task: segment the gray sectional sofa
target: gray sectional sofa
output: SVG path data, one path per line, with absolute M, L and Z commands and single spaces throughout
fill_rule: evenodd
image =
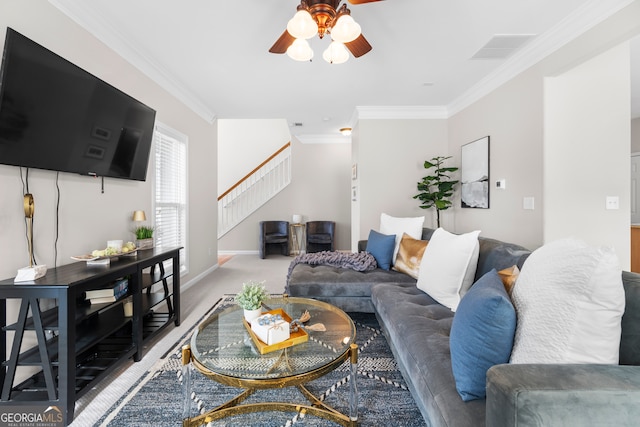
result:
M 416 280 L 402 273 L 378 269 L 364 273 L 322 265 L 297 264 L 291 272 L 285 291 L 292 296 L 311 297 L 331 303 L 348 312 L 375 312 L 402 373 L 428 426 L 536 426 L 637 425 L 640 419 L 640 368 L 635 366 L 590 365 L 525 365 L 505 364 L 493 366 L 487 373 L 487 399 L 464 402 L 457 393 L 449 347 L 449 337 L 454 313 L 416 287 Z M 640 365 L 640 274 L 624 272 L 623 279 L 626 295 L 626 309 L 622 321 L 620 365 Z M 500 270 L 515 265 L 522 266 L 531 252 L 521 246 L 481 237 L 476 279 L 493 269 Z M 434 230 L 424 228 L 422 238 L 428 240 Z M 366 242 L 360 242 L 359 250 L 366 248 Z

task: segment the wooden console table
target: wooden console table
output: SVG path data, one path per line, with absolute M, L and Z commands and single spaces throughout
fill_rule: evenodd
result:
M 83 261 L 48 270 L 45 276 L 34 281 L 14 285 L 13 278 L 0 281 L 1 333 L 0 342 L 3 364 L 0 374 L 1 394 L 0 405 L 12 408 L 42 406 L 43 410 L 50 406 L 58 407 L 67 426 L 73 420 L 75 401 L 111 372 L 117 365 L 130 357 L 137 361 L 143 357 L 143 344 L 156 335 L 173 321 L 177 327 L 180 322 L 180 297 L 179 248 L 165 250 L 139 250 L 136 257 L 122 257 L 111 261 L 110 266 L 89 266 Z M 133 302 L 133 316 L 124 316 L 123 297 L 115 302 L 89 305 L 84 301 L 84 291 L 109 288 L 115 280 L 128 277 L 128 296 Z M 8 299 L 20 300 L 20 308 L 17 322 L 7 326 L 6 303 Z M 38 372 L 18 384 L 14 384 L 17 367 L 34 366 Z M 25 331 L 34 331 L 38 343 L 29 349 L 21 349 Z M 172 260 L 172 269 L 166 273 L 163 262 Z M 7 343 L 7 331 L 15 331 L 12 343 Z M 49 300 L 49 310 L 40 308 L 44 299 Z M 159 291 L 149 292 L 154 284 L 162 285 Z M 11 345 L 11 356 L 6 360 L 7 344 Z M 172 282 L 172 288 L 167 287 L 169 278 Z

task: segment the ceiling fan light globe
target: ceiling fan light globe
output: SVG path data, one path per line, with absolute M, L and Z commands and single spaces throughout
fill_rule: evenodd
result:
M 292 36 L 298 39 L 308 39 L 313 37 L 317 34 L 318 30 L 317 24 L 308 11 L 304 10 L 298 10 L 293 18 L 288 21 L 287 30 Z
M 346 62 L 349 58 L 349 53 L 344 44 L 333 40 L 329 46 L 323 53 L 323 59 L 328 62 L 332 64 L 340 64 Z
M 286 52 L 289 57 L 297 61 L 310 61 L 313 57 L 313 51 L 310 46 L 308 42 L 304 39 L 296 39 L 289 47 Z
M 345 43 L 351 42 L 361 35 L 361 28 L 359 24 L 349 15 L 342 15 L 337 21 L 331 30 L 331 35 L 332 39 L 338 42 Z

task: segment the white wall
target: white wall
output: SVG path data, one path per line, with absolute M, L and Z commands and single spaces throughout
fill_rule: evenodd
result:
M 544 243 L 545 227 L 544 213 L 555 208 L 549 206 L 542 186 L 546 166 L 543 159 L 545 117 L 544 84 L 545 78 L 562 75 L 640 33 L 640 2 L 635 2 L 579 37 L 552 53 L 540 62 L 449 119 L 449 152 L 458 156 L 461 145 L 487 135 L 491 136 L 490 176 L 493 184 L 499 179 L 507 179 L 507 189 L 499 192 L 492 184 L 491 193 L 491 208 L 487 210 L 455 208 L 456 231 L 461 232 L 473 229 L 481 229 L 483 235 L 506 240 L 534 249 Z M 609 188 L 614 188 L 621 198 L 621 213 L 624 209 L 628 195 L 621 186 L 628 185 L 628 180 L 616 173 L 612 174 L 606 172 L 597 177 Z M 578 236 L 590 242 L 599 241 L 601 222 L 591 222 L 588 227 L 582 227 Z M 624 156 L 624 171 L 629 169 L 629 142 L 620 140 L 616 129 L 613 139 L 601 137 L 600 142 L 605 146 L 618 143 L 623 144 L 627 150 Z M 629 230 L 619 226 L 616 237 L 610 237 L 610 241 L 622 242 L 629 239 Z M 523 197 L 535 197 L 535 211 L 522 209 Z M 563 191 L 568 194 L 581 190 L 568 186 L 565 181 Z M 625 124 L 620 123 L 620 130 L 628 132 L 629 124 L 628 120 Z M 609 86 L 609 82 L 593 80 L 591 84 Z M 585 117 L 583 121 L 602 121 L 602 118 Z M 620 146 L 610 149 L 611 154 L 618 153 Z M 620 257 L 624 265 L 625 252 L 622 248 Z M 623 67 L 618 71 L 629 73 L 629 67 Z M 628 92 L 627 99 L 622 108 L 629 108 Z
M 630 261 L 629 227 L 630 223 L 630 172 L 629 163 L 630 141 L 630 68 L 628 43 L 624 43 L 556 77 L 547 78 L 545 82 L 544 101 L 545 110 L 544 157 L 544 242 L 572 235 L 582 237 L 594 244 L 606 244 L 614 247 L 625 269 L 629 269 Z M 606 210 L 605 201 L 608 196 L 619 197 L 619 208 L 615 210 Z
M 183 278 L 183 284 L 212 268 L 217 262 L 215 255 L 210 255 L 206 249 L 210 247 L 217 251 L 216 228 L 217 209 L 214 198 L 201 197 L 217 187 L 216 166 L 217 125 L 205 121 L 83 29 L 45 1 L 1 0 L 0 5 L 0 43 L 4 44 L 5 28 L 9 26 L 157 110 L 157 120 L 189 136 L 189 274 Z M 29 190 L 35 197 L 34 245 L 38 262 L 51 266 L 71 263 L 70 257 L 106 246 L 107 239 L 121 238 L 131 240 L 131 212 L 141 208 L 151 215 L 152 197 L 151 185 L 152 167 L 145 182 L 105 179 L 105 194 L 101 193 L 99 179 L 64 173 L 59 174 L 60 206 L 56 213 L 56 173 L 48 171 L 31 170 L 29 177 Z M 28 259 L 22 203 L 23 188 L 18 167 L 0 165 L 0 278 L 14 277 L 17 269 L 28 264 Z M 56 258 L 54 258 L 56 215 L 60 219 Z
M 340 250 L 349 249 L 351 228 L 350 221 L 350 154 L 351 146 L 347 143 L 303 144 L 294 137 L 292 141 L 292 183 L 266 204 L 219 240 L 219 251 L 258 251 L 258 222 L 265 220 L 285 220 L 292 222 L 292 214 L 302 214 L 304 222 L 311 220 L 332 220 L 336 222 L 336 238 L 335 247 Z
M 284 119 L 249 119 L 245 120 L 237 119 L 218 119 L 218 195 L 222 194 L 280 148 L 291 140 L 291 137 L 287 123 Z
M 351 245 L 354 251 L 357 247 L 357 241 L 367 238 L 371 229 L 379 230 L 381 212 L 398 217 L 425 216 L 425 226 L 435 227 L 435 213 L 433 209 L 425 210 L 419 208 L 420 203 L 412 198 L 417 192 L 417 183 L 427 173 L 423 166 L 425 160 L 438 156 L 447 155 L 447 121 L 443 119 L 432 119 L 376 120 L 367 119 L 359 121 L 352 138 L 352 147 L 353 163 L 357 163 L 357 179 L 354 184 L 358 187 L 357 201 L 352 203 L 353 214 L 358 216 L 351 221 L 358 225 L 352 229 Z M 446 227 L 447 220 L 445 211 L 442 225 Z
M 461 208 L 459 196 L 455 202 L 455 232 L 481 231 L 481 235 L 520 244 L 533 249 L 540 245 L 542 240 L 542 212 L 540 208 L 542 197 L 542 154 L 540 142 L 542 138 L 542 91 L 540 79 L 530 72 L 509 82 L 463 111 L 449 119 L 449 152 L 459 165 L 461 146 L 485 136 L 490 135 L 490 209 Z M 534 197 L 537 203 L 536 210 L 523 210 L 523 197 Z M 495 181 L 506 179 L 506 190 L 495 189 Z

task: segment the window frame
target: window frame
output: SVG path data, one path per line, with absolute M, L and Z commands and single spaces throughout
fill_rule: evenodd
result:
M 184 144 L 184 200 L 182 204 L 184 215 L 184 236 L 179 246 L 183 246 L 180 252 L 180 276 L 188 274 L 189 270 L 189 228 L 188 224 L 189 212 L 189 179 L 188 169 L 189 157 L 189 151 L 188 136 L 160 122 L 155 123 L 153 137 L 153 164 L 152 197 L 152 205 L 153 219 L 156 230 L 156 242 L 161 232 L 158 228 L 158 202 L 156 194 L 158 186 L 158 167 L 157 163 L 158 147 L 158 138 L 165 137 L 163 138 L 172 139 L 180 143 Z

